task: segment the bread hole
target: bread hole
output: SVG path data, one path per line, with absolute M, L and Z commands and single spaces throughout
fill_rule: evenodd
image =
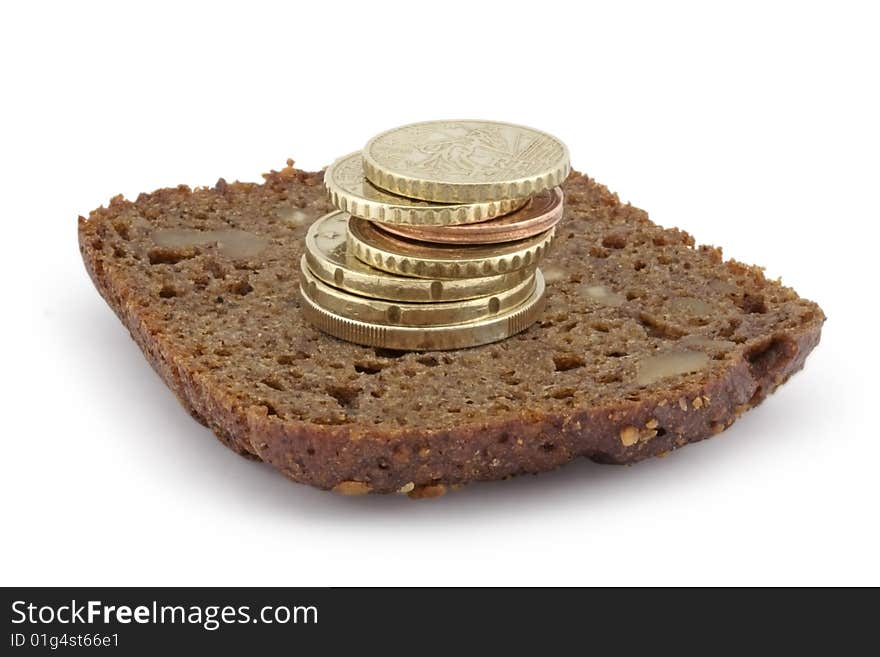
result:
M 611 254 L 605 249 L 601 248 L 597 246 L 590 247 L 590 256 L 602 259 L 606 258 Z
M 514 386 L 521 384 L 521 379 L 517 376 L 515 370 L 511 370 L 502 373 L 498 376 L 500 380 L 507 385 Z
M 638 320 L 645 330 L 649 337 L 653 337 L 665 339 L 678 339 L 687 333 L 683 330 L 663 320 L 643 312 L 638 315 Z
M 116 232 L 123 240 L 128 241 L 130 240 L 130 224 L 127 222 L 119 220 L 113 222 L 113 227 Z
M 215 350 L 214 353 L 217 356 L 224 357 L 228 357 L 232 355 L 232 351 L 226 347 L 222 347 Z
M 216 304 L 220 304 L 224 303 L 224 299 L 223 296 L 219 296 L 215 297 L 214 301 Z
M 434 367 L 440 364 L 436 356 L 430 355 L 424 355 L 416 358 L 416 361 L 421 364 L 428 367 Z
M 351 386 L 334 384 L 326 387 L 325 392 L 334 399 L 342 408 L 347 409 L 353 407 L 361 393 L 361 389 Z
M 578 322 L 575 320 L 567 323 L 560 327 L 560 331 L 565 332 L 571 332 L 574 328 L 578 326 Z
M 741 323 L 741 319 L 735 317 L 728 319 L 727 325 L 718 330 L 719 337 L 724 338 L 731 338 Z
M 390 349 L 379 347 L 374 348 L 374 353 L 376 356 L 381 358 L 396 359 L 400 358 L 404 356 L 408 353 L 407 351 Z
M 622 376 L 618 373 L 610 373 L 602 375 L 598 379 L 598 383 L 605 384 L 618 383 L 622 381 Z
M 557 447 L 554 443 L 550 442 L 546 442 L 541 444 L 541 449 L 546 452 L 551 452 L 555 451 Z
M 552 357 L 555 369 L 558 372 L 563 372 L 578 368 L 585 366 L 586 362 L 583 358 L 575 354 L 557 354 Z
M 767 308 L 765 300 L 762 295 L 755 295 L 746 293 L 734 302 L 743 312 L 750 314 L 763 314 L 767 312 Z
M 798 353 L 797 343 L 786 336 L 776 336 L 762 344 L 750 348 L 745 354 L 752 377 L 757 380 L 772 379 L 788 365 Z
M 498 441 L 497 439 L 498 444 L 506 444 L 509 440 L 509 435 L 506 431 L 499 436 Z
M 150 249 L 147 254 L 150 265 L 167 264 L 173 265 L 187 259 L 193 258 L 196 254 L 195 249 L 182 249 L 164 248 L 161 247 Z
M 375 389 L 370 391 L 370 396 L 374 398 L 381 398 L 384 394 L 384 389 Z
M 306 451 L 309 456 L 313 456 L 316 454 L 316 450 L 312 446 L 308 447 Z
M 115 246 L 113 250 L 113 256 L 118 259 L 126 256 L 126 254 L 125 250 L 118 246 Z
M 285 386 L 277 379 L 273 377 L 268 377 L 263 379 L 262 379 L 261 383 L 273 389 L 281 392 L 285 391 Z
M 622 249 L 626 247 L 627 239 L 625 235 L 618 233 L 614 233 L 604 237 L 601 243 L 603 247 L 613 249 Z
M 276 362 L 281 365 L 288 366 L 293 365 L 297 361 L 310 359 L 310 355 L 302 351 L 298 351 L 292 354 L 282 354 L 276 357 Z
M 373 375 L 381 372 L 384 366 L 380 363 L 373 361 L 356 361 L 354 364 L 355 371 L 362 374 Z
M 647 265 L 644 261 L 640 260 L 636 260 L 633 266 L 634 270 L 636 271 L 640 271 L 646 267 Z
M 594 330 L 603 333 L 609 333 L 610 329 L 609 325 L 603 322 L 594 322 L 589 325 Z
M 96 238 L 91 243 L 92 250 L 99 251 L 103 250 L 104 242 L 100 239 Z
M 241 279 L 229 285 L 228 288 L 229 292 L 239 295 L 244 296 L 252 292 L 254 288 L 252 287 L 246 279 Z
M 658 427 L 656 430 L 656 437 L 662 437 L 666 435 L 667 433 L 666 429 L 662 427 Z
M 159 297 L 164 299 L 173 298 L 179 296 L 179 292 L 176 288 L 169 284 L 164 284 L 161 288 L 159 292 Z
M 627 356 L 627 352 L 622 351 L 618 350 L 612 350 L 605 353 L 605 357 L 615 358 L 619 358 Z
M 259 404 L 267 409 L 267 416 L 279 416 L 277 410 L 270 402 L 263 401 Z
M 383 457 L 379 457 L 377 460 L 377 467 L 381 470 L 385 470 L 389 469 L 390 465 L 390 464 L 387 459 Z

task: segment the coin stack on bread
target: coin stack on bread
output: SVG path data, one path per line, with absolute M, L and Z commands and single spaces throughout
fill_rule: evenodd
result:
M 568 151 L 562 142 L 546 133 L 511 124 L 480 121 L 435 121 L 408 125 L 376 135 L 359 151 L 338 159 L 325 171 L 324 184 L 336 210 L 318 219 L 309 229 L 301 265 L 301 292 L 304 314 L 313 325 L 336 337 L 368 346 L 405 350 L 435 350 L 471 347 L 500 340 L 526 329 L 538 318 L 544 306 L 545 282 L 538 265 L 554 239 L 555 226 L 562 217 L 564 197 L 560 186 L 570 171 Z

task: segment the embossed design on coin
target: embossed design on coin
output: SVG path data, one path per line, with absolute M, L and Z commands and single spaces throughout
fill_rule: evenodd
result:
M 526 197 L 561 184 L 570 171 L 568 151 L 564 144 L 553 136 L 524 126 L 484 121 L 462 120 L 417 123 L 390 130 L 375 137 L 368 142 L 363 151 L 365 177 L 375 185 L 396 194 L 436 202 L 473 202 Z
M 509 213 L 525 205 L 527 199 L 506 199 L 464 204 L 440 204 L 397 196 L 376 187 L 364 178 L 361 152 L 355 152 L 337 160 L 325 170 L 324 183 L 334 207 L 362 218 L 392 224 L 440 226 L 464 224 L 489 220 Z
M 348 213 L 338 211 L 322 216 L 310 227 L 305 240 L 305 255 L 311 272 L 318 278 L 329 284 L 358 294 L 375 298 L 406 302 L 424 302 L 457 301 L 497 294 L 520 284 L 534 273 L 534 266 L 499 275 L 449 280 L 437 280 L 399 276 L 382 271 L 369 266 L 347 252 Z
M 512 213 L 490 221 L 457 226 L 402 226 L 383 224 L 382 229 L 405 238 L 427 242 L 461 244 L 485 244 L 507 242 L 525 239 L 553 228 L 562 217 L 564 196 L 561 187 L 542 192 L 535 196 L 522 208 Z
M 431 245 L 401 238 L 381 230 L 378 225 L 352 216 L 349 220 L 348 243 L 350 252 L 363 262 L 373 267 L 397 274 L 423 278 L 467 278 L 507 273 L 521 268 L 536 266 L 545 255 L 553 240 L 555 227 L 529 239 L 498 245 Z

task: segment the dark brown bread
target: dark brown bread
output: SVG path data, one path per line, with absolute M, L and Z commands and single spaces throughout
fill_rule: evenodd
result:
M 322 174 L 298 171 L 289 163 L 283 170 L 266 175 L 264 185 L 220 181 L 211 189 L 162 189 L 131 202 L 119 197 L 79 221 L 80 250 L 93 282 L 186 409 L 236 452 L 268 462 L 296 481 L 348 493 L 404 491 L 421 498 L 442 493 L 447 486 L 548 470 L 580 456 L 607 463 L 628 463 L 667 452 L 722 431 L 803 366 L 805 358 L 819 340 L 824 314 L 815 303 L 799 298 L 793 290 L 764 278 L 761 269 L 722 259 L 721 249 L 696 245 L 686 232 L 654 226 L 643 211 L 621 202 L 604 187 L 575 172 L 566 183 L 566 209 L 555 250 L 543 266 L 549 283 L 548 306 L 539 324 L 502 343 L 453 352 L 399 353 L 357 346 L 325 336 L 302 320 L 297 292 L 299 261 L 308 224 L 331 209 L 322 189 Z

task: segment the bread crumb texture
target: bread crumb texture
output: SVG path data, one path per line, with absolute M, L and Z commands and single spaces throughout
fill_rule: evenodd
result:
M 130 201 L 119 196 L 79 221 L 80 251 L 94 283 L 156 369 L 194 418 L 210 427 L 222 442 L 242 455 L 266 461 L 294 480 L 349 495 L 398 492 L 417 498 L 437 497 L 458 484 L 550 470 L 577 457 L 622 464 L 660 455 L 722 431 L 799 369 L 819 338 L 824 316 L 819 307 L 778 282 L 766 280 L 760 268 L 723 260 L 720 248 L 696 245 L 689 233 L 652 224 L 644 211 L 627 204 L 588 177 L 574 171 L 565 184 L 566 204 L 555 247 L 543 267 L 549 283 L 546 312 L 532 328 L 500 343 L 453 352 L 419 353 L 367 348 L 327 337 L 303 320 L 298 297 L 298 266 L 308 225 L 331 208 L 322 188 L 322 174 L 299 171 L 290 160 L 283 170 L 266 174 L 264 184 L 219 182 L 211 188 L 165 188 Z

